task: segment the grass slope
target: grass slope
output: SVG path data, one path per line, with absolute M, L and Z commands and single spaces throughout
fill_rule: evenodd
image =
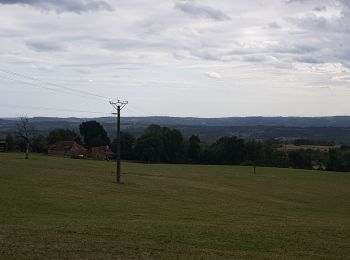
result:
M 9 259 L 184 259 L 240 258 L 275 259 L 347 259 L 350 255 L 350 174 L 284 169 L 260 168 L 254 176 L 251 167 L 171 165 L 154 165 L 127 163 L 123 165 L 125 185 L 113 184 L 115 163 L 107 162 L 77 160 L 33 155 L 27 162 L 20 154 L 0 154 L 0 259 Z

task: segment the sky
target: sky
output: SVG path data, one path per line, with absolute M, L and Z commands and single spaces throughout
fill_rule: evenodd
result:
M 114 111 L 108 100 L 126 100 L 130 103 L 123 109 L 123 116 L 174 116 L 197 117 L 260 116 L 317 116 L 350 115 L 350 0 L 161 0 L 0 0 L 0 117 L 32 116 L 85 117 L 105 116 Z

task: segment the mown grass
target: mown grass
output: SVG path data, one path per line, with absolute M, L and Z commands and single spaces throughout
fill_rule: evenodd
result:
M 115 164 L 111 162 L 90 161 L 32 155 L 30 160 L 24 160 L 22 154 L 0 154 L 0 259 L 212 259 L 216 258 L 231 259 L 350 259 L 350 174 L 284 169 L 258 168 L 257 174 L 253 175 L 251 167 L 222 166 L 156 165 L 123 163 L 123 186 L 113 183 Z

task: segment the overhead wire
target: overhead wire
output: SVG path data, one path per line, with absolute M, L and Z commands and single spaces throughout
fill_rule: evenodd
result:
M 60 84 L 53 83 L 42 80 L 32 77 L 22 74 L 15 72 L 14 72 L 7 70 L 0 69 L 1 72 L 17 77 L 25 78 L 25 79 L 38 82 L 42 84 L 48 85 L 63 89 L 67 91 L 78 93 L 79 95 L 84 94 L 89 96 L 106 100 L 110 100 L 111 98 L 98 94 L 93 93 L 88 91 L 83 90 L 79 90 L 72 88 L 60 85 Z
M 0 102 L 0 106 L 5 107 L 11 107 L 28 109 L 32 109 L 41 110 L 45 109 L 46 110 L 59 111 L 63 111 L 74 112 L 83 113 L 98 114 L 111 115 L 112 113 L 101 112 L 95 111 L 80 110 L 68 109 L 64 109 L 47 107 L 37 106 L 26 106 L 20 105 L 2 104 Z
M 134 107 L 129 105 L 128 106 L 128 110 L 130 110 L 134 112 L 136 114 L 138 114 L 142 116 L 148 116 L 146 114 L 142 112 L 137 109 L 134 109 Z
M 71 95 L 74 95 L 82 98 L 89 99 L 88 97 L 81 95 L 77 93 L 73 93 L 62 90 L 56 89 L 41 85 L 37 84 L 33 82 L 29 82 L 18 79 L 12 78 L 6 78 L 0 75 L 0 78 L 8 80 L 15 82 L 19 82 L 23 84 L 28 85 L 34 86 L 40 88 L 51 91 L 58 93 L 63 93 Z
M 86 99 L 93 98 L 100 101 L 102 99 L 106 101 L 112 99 L 106 96 L 98 94 L 83 90 L 79 90 L 58 84 L 45 81 L 32 77 L 22 74 L 8 70 L 0 69 L 0 72 L 6 73 L 6 77 L 0 74 L 0 78 L 11 81 L 16 82 L 22 83 L 26 85 L 34 86 L 40 88 L 50 91 L 72 95 Z M 141 116 L 145 116 L 145 117 L 149 116 L 140 110 L 129 104 L 128 109 Z M 61 111 L 84 112 L 90 112 L 88 111 L 83 111 L 64 109 L 55 109 Z M 97 113 L 108 114 L 110 113 L 97 112 Z M 54 110 L 53 108 L 45 108 L 47 109 Z

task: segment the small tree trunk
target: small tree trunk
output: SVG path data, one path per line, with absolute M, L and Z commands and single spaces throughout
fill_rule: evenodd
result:
M 28 153 L 29 155 L 29 142 L 27 142 L 26 147 L 26 158 L 24 159 L 28 159 L 29 158 Z

